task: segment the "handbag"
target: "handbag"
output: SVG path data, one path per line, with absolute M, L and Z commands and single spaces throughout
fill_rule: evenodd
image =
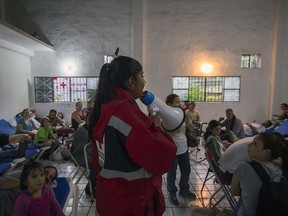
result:
M 198 138 L 197 140 L 196 136 L 192 135 L 194 134 L 188 131 L 190 130 L 186 129 L 186 130 L 187 146 L 193 148 L 198 146 Z

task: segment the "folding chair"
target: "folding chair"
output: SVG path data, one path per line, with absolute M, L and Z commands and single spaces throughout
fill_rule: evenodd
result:
M 56 198 L 63 210 L 64 213 L 67 207 L 70 198 L 73 198 L 72 211 L 72 216 L 77 216 L 78 214 L 78 204 L 79 194 L 79 190 L 78 186 L 74 184 L 70 178 L 62 177 L 58 177 L 56 178 L 57 186 L 53 188 L 54 193 Z
M 211 168 L 210 167 L 209 165 L 207 171 L 207 172 L 204 180 L 200 191 L 201 195 L 202 195 L 203 190 L 205 186 L 206 182 L 215 176 Z
M 223 173 L 219 168 L 217 161 L 215 161 L 215 160 L 212 153 L 209 148 L 206 148 L 205 152 L 206 158 L 209 164 L 209 166 L 214 174 L 215 178 L 215 182 L 219 185 L 219 188 L 214 192 L 210 198 L 209 203 L 209 207 L 212 208 L 213 208 L 220 204 L 222 200 L 226 198 L 226 199 L 229 203 L 232 209 L 234 209 L 236 203 L 236 199 L 230 194 L 230 188 L 231 180 L 224 178 L 226 173 Z M 216 198 L 216 194 L 218 197 L 219 192 L 223 192 L 223 195 L 218 198 L 218 201 Z M 217 201 L 213 204 L 213 200 Z

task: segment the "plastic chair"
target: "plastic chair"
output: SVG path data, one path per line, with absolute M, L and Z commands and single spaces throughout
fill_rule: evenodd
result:
M 229 203 L 232 209 L 234 209 L 236 203 L 236 199 L 230 194 L 230 191 L 231 179 L 225 178 L 226 177 L 226 173 L 223 173 L 219 168 L 217 160 L 216 162 L 215 160 L 212 153 L 209 148 L 206 148 L 205 152 L 206 158 L 209 164 L 209 167 L 213 173 L 215 177 L 215 181 L 219 186 L 219 188 L 214 192 L 210 198 L 209 203 L 209 207 L 211 208 L 215 208 L 218 204 L 219 206 L 220 202 L 226 198 L 226 199 Z M 218 197 L 219 192 L 223 192 L 223 193 L 222 197 L 220 194 L 219 198 L 216 198 L 217 195 Z M 214 200 L 217 202 L 213 203 L 213 201 Z
M 72 216 L 77 216 L 78 214 L 78 206 L 79 194 L 79 190 L 78 186 L 74 184 L 70 178 L 62 177 L 58 177 L 56 178 L 57 186 L 53 188 L 54 193 L 56 198 L 63 210 L 64 213 L 68 205 L 70 198 L 73 198 L 72 209 Z

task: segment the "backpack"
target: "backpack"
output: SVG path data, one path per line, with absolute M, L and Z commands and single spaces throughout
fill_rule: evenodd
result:
M 255 161 L 249 162 L 249 163 L 258 175 L 263 183 L 260 190 L 258 197 L 258 202 L 256 212 L 256 216 L 288 216 L 288 175 L 286 171 L 282 168 L 282 176 L 279 182 L 273 182 L 263 166 Z

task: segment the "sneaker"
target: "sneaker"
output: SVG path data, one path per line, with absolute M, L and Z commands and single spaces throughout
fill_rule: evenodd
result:
M 173 205 L 178 206 L 179 206 L 179 202 L 176 195 L 172 195 L 171 194 L 170 199 Z
M 184 197 L 182 198 L 192 199 L 196 199 L 196 195 L 190 191 L 181 192 L 180 190 L 179 195 L 180 196 Z

